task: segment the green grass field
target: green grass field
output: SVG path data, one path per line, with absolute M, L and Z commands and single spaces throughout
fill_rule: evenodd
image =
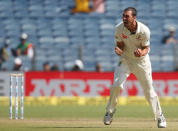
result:
M 163 110 L 167 119 L 167 123 L 168 127 L 165 129 L 157 129 L 157 122 L 153 120 L 153 115 L 150 106 L 118 106 L 116 114 L 115 112 L 113 123 L 109 126 L 105 126 L 103 123 L 103 117 L 105 113 L 105 106 L 101 105 L 93 106 L 63 105 L 59 106 L 25 106 L 24 120 L 8 120 L 9 111 L 8 106 L 0 106 L 0 131 L 60 131 L 110 131 L 111 130 L 124 131 L 178 131 L 178 106 L 162 106 Z

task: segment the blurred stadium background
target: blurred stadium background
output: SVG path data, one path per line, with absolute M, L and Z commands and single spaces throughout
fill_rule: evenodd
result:
M 168 112 L 165 116 L 172 118 L 176 117 L 176 110 L 178 101 L 177 97 L 178 73 L 178 44 L 165 44 L 161 41 L 163 37 L 169 33 L 168 30 L 171 27 L 178 28 L 178 0 L 105 0 L 105 9 L 104 13 L 93 12 L 87 11 L 83 12 L 71 13 L 76 6 L 76 2 L 81 0 L 0 0 L 0 47 L 2 47 L 7 40 L 10 40 L 9 48 L 16 48 L 20 41 L 20 37 L 22 33 L 28 34 L 28 41 L 33 43 L 35 51 L 35 55 L 32 60 L 25 56 L 21 56 L 24 69 L 25 81 L 25 105 L 26 107 L 25 114 L 27 118 L 43 118 L 46 112 L 43 112 L 46 107 L 49 111 L 53 111 L 50 107 L 54 104 L 56 111 L 58 107 L 60 111 L 65 110 L 62 105 L 69 109 L 62 115 L 57 115 L 58 117 L 65 118 L 79 118 L 83 116 L 87 118 L 94 117 L 92 113 L 99 119 L 103 119 L 104 112 L 104 108 L 107 102 L 109 93 L 109 88 L 112 83 L 114 69 L 118 62 L 118 58 L 114 52 L 114 26 L 121 21 L 122 13 L 123 9 L 129 6 L 137 7 L 138 13 L 138 20 L 146 24 L 151 29 L 151 49 L 150 56 L 152 64 L 154 84 L 160 98 L 162 104 L 165 105 L 164 109 Z M 8 60 L 2 63 L 2 69 L 5 67 L 6 71 L 0 71 L 0 82 L 1 86 L 0 91 L 1 110 L 0 111 L 2 118 L 8 118 L 9 75 L 12 71 L 15 57 L 11 54 L 9 54 Z M 123 96 L 119 102 L 121 106 L 141 104 L 143 106 L 148 105 L 143 97 L 143 93 L 135 77 L 131 76 L 126 84 L 126 88 L 121 95 Z M 77 59 L 83 60 L 84 65 L 83 72 L 77 72 L 71 71 L 72 67 Z M 59 70 L 51 72 L 43 72 L 43 64 L 48 61 L 50 66 L 56 64 Z M 102 65 L 102 72 L 99 73 L 95 71 L 96 64 Z M 98 0 L 86 0 L 91 10 L 93 7 L 93 2 Z M 141 108 L 137 107 L 141 110 L 143 117 L 152 117 L 149 110 L 149 116 L 143 115 L 146 108 Z M 93 105 L 96 112 L 89 113 L 93 107 L 87 105 Z M 83 114 L 78 113 L 86 107 Z M 169 116 L 170 110 L 174 110 L 173 114 Z M 174 108 L 167 108 L 170 104 Z M 39 108 L 31 108 L 32 105 Z M 130 113 L 131 117 L 137 117 Z M 130 117 L 126 115 L 124 115 L 120 117 Z M 40 110 L 44 113 L 39 115 Z M 71 109 L 78 107 L 73 111 Z M 49 115 L 45 118 L 51 118 Z M 54 111 L 55 114 L 60 112 Z M 176 35 L 178 39 L 178 32 Z M 79 107 L 74 105 L 81 105 Z M 127 108 L 123 108 L 125 111 Z M 84 115 L 88 113 L 90 115 Z M 52 117 L 56 117 L 54 114 Z M 71 115 L 76 113 L 76 115 Z
M 170 44 L 165 46 L 161 42 L 162 37 L 168 33 L 168 29 L 171 25 L 177 28 L 178 19 L 177 10 L 178 5 L 176 0 L 105 0 L 105 13 L 99 13 L 94 12 L 88 13 L 78 13 L 72 14 L 72 9 L 75 8 L 75 0 L 0 0 L 0 18 L 1 22 L 0 25 L 1 29 L 0 34 L 0 39 L 1 47 L 6 40 L 9 39 L 11 48 L 15 48 L 20 43 L 19 38 L 22 33 L 27 33 L 29 37 L 28 40 L 34 44 L 35 48 L 35 56 L 33 66 L 28 58 L 23 58 L 23 65 L 30 70 L 42 70 L 42 64 L 47 61 L 51 64 L 57 64 L 60 70 L 70 70 L 75 59 L 81 59 L 84 63 L 84 71 L 95 71 L 95 67 L 96 63 L 100 63 L 102 66 L 104 71 L 113 71 L 117 62 L 117 57 L 114 53 L 113 49 L 114 39 L 113 41 L 114 31 L 114 27 L 121 19 L 123 9 L 129 6 L 137 7 L 138 13 L 138 20 L 148 25 L 151 30 L 151 53 L 150 51 L 153 71 L 175 71 L 177 64 L 177 45 Z M 2 66 L 7 68 L 7 70 L 12 70 L 14 57 L 10 57 Z M 79 48 L 82 48 L 82 53 L 80 53 Z M 89 5 L 92 7 L 92 0 Z

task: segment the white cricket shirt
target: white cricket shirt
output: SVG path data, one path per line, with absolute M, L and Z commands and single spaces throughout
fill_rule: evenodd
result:
M 131 33 L 124 25 L 122 21 L 120 24 L 116 25 L 115 30 L 115 43 L 118 42 L 122 42 L 120 41 L 124 42 L 124 50 L 122 55 L 120 55 L 124 58 L 136 60 L 137 58 L 137 60 L 146 58 L 148 55 L 148 54 L 144 56 L 140 57 L 136 57 L 134 54 L 134 51 L 138 48 L 140 48 L 144 46 L 149 46 L 150 44 L 150 31 L 148 27 L 140 22 L 137 21 L 137 29 L 135 34 L 131 34 Z

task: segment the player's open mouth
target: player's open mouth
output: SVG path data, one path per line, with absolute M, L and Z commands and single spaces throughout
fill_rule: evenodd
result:
M 123 24 L 128 24 L 128 22 L 126 21 L 122 21 L 125 23 Z

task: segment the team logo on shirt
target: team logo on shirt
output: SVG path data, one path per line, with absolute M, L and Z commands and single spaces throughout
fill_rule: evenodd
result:
M 141 40 L 141 35 L 140 34 L 136 36 L 137 41 L 138 40 Z
M 127 36 L 124 34 L 122 34 L 122 38 L 125 39 L 127 39 Z

